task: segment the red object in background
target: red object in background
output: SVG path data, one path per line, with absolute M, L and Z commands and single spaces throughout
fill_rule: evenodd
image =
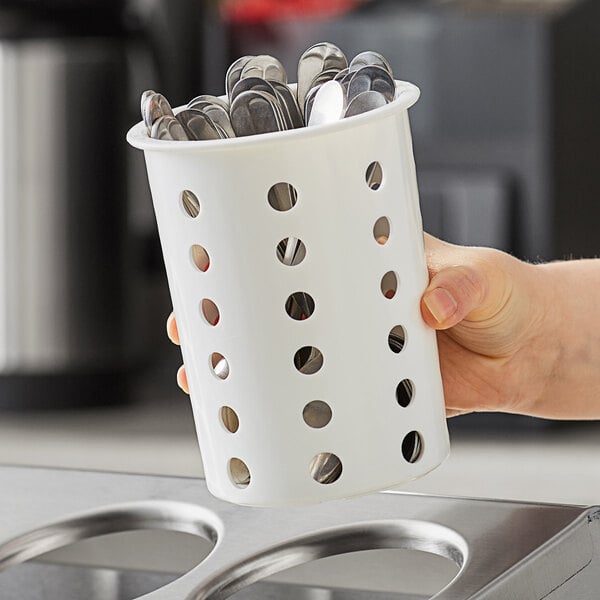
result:
M 222 0 L 220 4 L 222 15 L 226 21 L 240 23 L 262 23 L 274 20 L 307 17 L 324 17 L 337 15 L 347 12 L 361 4 L 361 0 L 233 0 Z

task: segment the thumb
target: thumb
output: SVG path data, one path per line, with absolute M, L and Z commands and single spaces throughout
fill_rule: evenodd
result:
M 430 275 L 430 282 L 421 299 L 421 313 L 426 323 L 433 328 L 440 330 L 449 329 L 467 318 L 474 321 L 481 321 L 492 317 L 494 312 L 498 312 L 505 301 L 505 295 L 507 287 L 505 254 L 489 248 L 474 248 L 452 245 L 425 233 L 425 241 L 428 267 Z
M 476 265 L 460 265 L 444 268 L 433 276 L 428 287 L 423 295 L 421 305 L 421 312 L 426 323 L 433 328 L 442 330 L 453 327 L 483 305 L 488 292 L 489 284 L 486 272 Z

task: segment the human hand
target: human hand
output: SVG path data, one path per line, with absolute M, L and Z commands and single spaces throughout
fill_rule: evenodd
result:
M 475 412 L 496 411 L 545 416 L 543 407 L 538 406 L 548 384 L 554 359 L 545 335 L 548 302 L 544 292 L 546 284 L 538 267 L 494 249 L 454 246 L 426 234 L 425 241 L 430 283 L 421 300 L 421 312 L 426 323 L 437 330 L 441 369 L 448 417 Z

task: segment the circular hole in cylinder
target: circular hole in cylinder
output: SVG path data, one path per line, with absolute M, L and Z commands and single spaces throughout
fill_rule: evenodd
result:
M 201 301 L 201 313 L 208 324 L 212 326 L 216 326 L 220 319 L 220 314 L 219 310 L 217 306 L 211 299 L 206 298 Z
M 298 371 L 304 374 L 314 374 L 320 370 L 324 361 L 322 353 L 317 348 L 310 346 L 306 346 L 299 349 L 294 356 L 294 365 Z
M 381 187 L 383 180 L 383 173 L 382 168 L 380 163 L 374 160 L 368 167 L 366 171 L 365 178 L 367 184 L 370 189 L 376 191 Z
M 210 362 L 211 368 L 214 375 L 220 379 L 225 380 L 229 375 L 229 366 L 228 362 L 223 355 L 217 352 L 211 353 Z
M 384 297 L 388 299 L 391 299 L 395 297 L 398 287 L 398 277 L 394 271 L 388 271 L 382 278 L 380 288 L 381 286 L 381 291 Z
M 194 193 L 189 190 L 185 190 L 181 192 L 180 198 L 181 204 L 186 214 L 191 217 L 195 218 L 199 215 L 200 211 L 200 205 L 199 201 L 197 197 Z
M 422 454 L 423 450 L 423 441 L 421 435 L 416 431 L 410 431 L 404 438 L 402 442 L 402 454 L 405 460 L 410 463 L 414 463 L 418 461 Z
M 287 237 L 280 241 L 276 250 L 277 257 L 281 263 L 287 266 L 295 266 L 301 263 L 306 256 L 306 248 L 303 242 L 297 238 Z
M 390 235 L 390 223 L 387 217 L 380 217 L 376 222 L 373 228 L 373 233 L 374 237 L 378 244 L 384 245 L 388 242 Z
M 303 419 L 308 426 L 317 429 L 322 428 L 329 424 L 332 418 L 332 411 L 330 406 L 325 402 L 316 400 L 308 403 L 303 410 Z
M 208 254 L 204 247 L 198 244 L 194 244 L 191 249 L 191 256 L 193 263 L 200 271 L 205 272 L 207 271 L 210 265 L 210 259 Z
M 314 480 L 321 484 L 331 484 L 338 480 L 342 473 L 342 463 L 338 456 L 329 452 L 322 452 L 313 457 L 310 463 L 310 473 Z
M 408 379 L 403 379 L 398 385 L 396 389 L 396 398 L 399 405 L 403 407 L 408 407 L 412 400 L 414 396 L 415 387 L 413 382 Z
M 400 325 L 396 325 L 398 326 L 393 327 L 388 336 L 388 344 L 390 349 L 395 353 L 400 353 L 403 349 L 405 345 L 406 339 L 406 334 L 405 329 Z
M 225 428 L 231 433 L 236 433 L 239 428 L 239 419 L 237 414 L 231 407 L 227 406 L 223 406 L 220 410 L 220 414 L 221 420 Z
M 275 184 L 269 189 L 267 197 L 269 203 L 272 208 L 278 211 L 287 211 L 293 208 L 296 204 L 298 196 L 296 188 L 290 184 L 285 182 L 280 182 Z
M 285 304 L 285 309 L 287 313 L 292 319 L 299 320 L 306 320 L 313 314 L 315 307 L 314 299 L 307 292 L 295 292 L 288 297 Z
M 250 472 L 245 462 L 238 458 L 235 457 L 230 459 L 228 467 L 230 477 L 235 486 L 241 488 L 246 488 L 250 484 L 251 478 Z

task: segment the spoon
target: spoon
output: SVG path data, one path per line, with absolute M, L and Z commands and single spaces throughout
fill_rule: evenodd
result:
M 304 120 L 307 124 L 310 118 L 310 115 L 316 94 L 321 86 L 317 86 L 312 88 L 308 93 L 305 100 L 304 113 Z
M 279 81 L 285 84 L 287 83 L 287 75 L 285 69 L 279 60 L 269 55 L 260 55 L 252 58 L 245 64 L 242 70 L 241 78 L 252 77 L 258 77 L 275 81 Z
M 349 102 L 344 117 L 350 117 L 355 116 L 386 105 L 388 100 L 379 92 L 373 91 L 367 91 L 359 94 Z
M 338 81 L 332 80 L 323 84 L 318 90 L 315 95 L 307 124 L 310 127 L 334 122 L 343 118 L 346 107 L 346 99 L 343 87 Z
M 196 97 L 187 104 L 188 108 L 202 108 L 202 106 L 196 106 L 196 104 L 206 105 L 207 104 L 220 106 L 226 110 L 230 109 L 229 108 L 229 103 L 225 100 L 216 96 L 207 94 L 204 94 Z
M 214 124 L 226 134 L 224 137 L 236 137 L 232 127 L 229 114 L 229 111 L 218 104 L 210 104 L 201 109 L 204 114 L 211 118 Z
M 264 92 L 270 95 L 275 101 L 277 97 L 274 86 L 268 81 L 261 77 L 256 77 L 252 76 L 241 79 L 234 86 L 230 95 L 230 102 L 233 103 L 237 96 L 243 92 L 250 91 L 250 90 Z
M 240 80 L 233 88 L 230 100 L 233 103 L 240 94 L 244 92 L 251 91 L 259 92 L 265 94 L 272 103 L 274 107 L 278 121 L 282 130 L 287 129 L 285 116 L 279 100 L 279 97 L 272 83 L 260 77 L 248 77 Z
M 244 67 L 253 57 L 252 55 L 249 55 L 241 57 L 232 63 L 227 71 L 225 79 L 225 88 L 226 92 L 229 97 L 231 96 L 231 92 L 236 83 L 240 80 L 242 72 Z
M 177 118 L 182 127 L 190 140 L 208 140 L 221 139 L 222 137 L 213 120 L 203 111 L 196 109 L 188 109 L 178 113 Z
M 279 103 L 284 110 L 284 116 L 288 116 L 288 129 L 293 129 L 305 126 L 304 125 L 304 120 L 296 99 L 288 86 L 280 82 L 270 81 L 278 97 Z
M 275 132 L 281 130 L 281 122 L 277 107 L 275 103 L 268 94 L 254 90 L 249 90 L 241 93 L 232 101 L 230 115 L 231 123 L 236 135 L 241 137 L 263 133 Z
M 150 132 L 155 122 L 163 116 L 173 116 L 173 112 L 170 105 L 166 99 L 162 94 L 155 93 L 146 94 L 142 107 L 142 117 L 149 132 Z
M 348 66 L 347 60 L 343 52 L 336 45 L 326 42 L 310 46 L 302 55 L 299 60 L 298 66 L 297 77 L 298 84 L 297 89 L 298 103 L 301 107 L 305 105 L 306 97 L 314 80 L 321 72 L 329 70 L 342 70 Z
M 161 140 L 180 141 L 186 141 L 189 139 L 181 123 L 172 115 L 164 115 L 157 119 L 152 126 L 151 133 L 152 138 Z
M 384 68 L 372 65 L 361 68 L 355 72 L 350 81 L 348 87 L 348 101 L 350 102 L 354 97 L 363 92 L 372 90 L 382 93 L 388 102 L 394 101 L 395 91 L 395 82 L 391 76 Z
M 320 72 L 313 80 L 310 85 L 310 89 L 321 85 L 331 80 L 335 80 L 336 77 L 340 71 L 335 69 L 325 70 Z
M 141 95 L 140 105 L 140 109 L 143 116 L 144 111 L 144 107 L 145 103 L 150 96 L 157 93 L 153 90 L 145 90 Z
M 393 74 L 391 66 L 384 56 L 379 53 L 372 51 L 365 51 L 355 56 L 350 63 L 349 70 L 352 72 L 356 71 L 365 66 L 378 66 L 385 69 L 393 79 Z

